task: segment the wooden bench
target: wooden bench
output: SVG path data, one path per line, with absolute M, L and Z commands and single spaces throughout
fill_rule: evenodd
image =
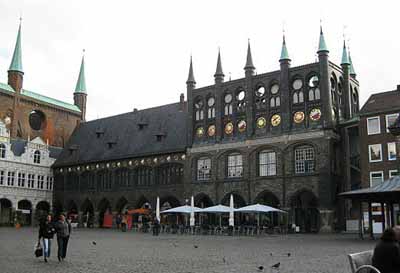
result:
M 369 273 L 380 273 L 380 271 L 376 268 L 372 266 L 372 262 L 373 250 L 369 250 L 371 251 L 366 251 L 357 253 L 349 254 L 348 256 L 352 273 L 364 273 L 362 272 Z

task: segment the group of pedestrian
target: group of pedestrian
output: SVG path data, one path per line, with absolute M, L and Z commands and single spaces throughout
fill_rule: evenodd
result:
M 384 231 L 379 242 L 375 247 L 372 259 L 372 265 L 378 269 L 382 273 L 400 273 L 400 226 L 395 226 L 397 227 L 387 229 Z
M 44 261 L 47 262 L 51 252 L 51 242 L 55 234 L 56 234 L 58 249 L 57 257 L 59 262 L 63 261 L 66 257 L 68 243 L 72 228 L 71 229 L 71 224 L 67 219 L 66 221 L 65 215 L 61 214 L 58 221 L 53 221 L 52 216 L 48 214 L 47 218 L 40 222 L 39 229 L 38 243 L 39 245 L 42 239 Z

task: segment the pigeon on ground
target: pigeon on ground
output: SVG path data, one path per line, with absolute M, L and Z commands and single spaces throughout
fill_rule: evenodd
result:
M 194 248 L 198 248 L 198 246 L 196 245 L 194 245 Z
M 223 262 L 226 263 L 226 260 L 224 256 L 223 258 Z
M 270 252 L 270 256 L 273 256 L 272 252 L 271 254 Z
M 291 253 L 287 253 L 287 256 L 290 257 L 291 255 Z
M 94 245 L 98 244 L 94 241 L 91 243 Z
M 277 269 L 280 267 L 280 262 L 277 263 L 271 266 L 272 268 Z
M 259 266 L 258 269 L 259 271 L 263 271 L 264 267 L 263 266 Z

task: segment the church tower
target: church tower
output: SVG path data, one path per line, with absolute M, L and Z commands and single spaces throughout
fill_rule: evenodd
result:
M 22 66 L 22 59 L 21 38 L 21 21 L 19 27 L 18 31 L 17 38 L 11 63 L 8 72 L 8 84 L 13 88 L 15 92 L 19 94 L 21 92 L 23 84 L 23 76 L 24 74 Z
M 86 87 L 85 74 L 85 70 L 84 66 L 85 66 L 84 60 L 84 56 L 82 56 L 82 60 L 79 75 L 74 94 L 74 104 L 80 108 L 81 112 L 81 121 L 85 121 L 86 117 L 86 113 L 87 95 Z

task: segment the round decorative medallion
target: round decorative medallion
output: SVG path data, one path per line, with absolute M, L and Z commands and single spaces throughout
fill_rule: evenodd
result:
M 315 108 L 310 111 L 310 115 L 309 115 L 311 120 L 314 121 L 318 121 L 321 117 L 321 110 L 319 108 Z
M 300 112 L 296 112 L 295 111 L 294 116 L 293 118 L 295 123 L 299 123 L 303 122 L 305 116 L 304 112 L 298 111 Z
M 211 125 L 208 127 L 207 134 L 208 132 L 208 136 L 213 137 L 215 135 L 216 129 L 215 125 Z
M 281 122 L 281 116 L 278 114 L 274 114 L 271 118 L 271 123 L 273 127 L 274 125 L 274 127 L 279 125 Z
M 234 127 L 232 123 L 233 122 L 228 122 L 225 126 L 225 133 L 229 135 L 230 134 L 232 134 Z
M 266 119 L 263 117 L 259 117 L 256 121 L 257 127 L 260 128 L 260 129 L 265 127 L 266 125 Z
M 167 156 L 167 160 L 168 162 L 172 159 L 171 158 L 170 156 Z
M 196 131 L 197 138 L 198 137 L 202 137 L 204 134 L 204 128 L 202 127 L 198 127 Z
M 273 94 L 277 94 L 279 91 L 279 85 L 277 84 L 273 84 L 270 89 L 270 92 Z
M 246 129 L 247 125 L 245 120 L 240 120 L 238 123 L 238 128 L 239 132 L 243 132 L 247 130 Z

